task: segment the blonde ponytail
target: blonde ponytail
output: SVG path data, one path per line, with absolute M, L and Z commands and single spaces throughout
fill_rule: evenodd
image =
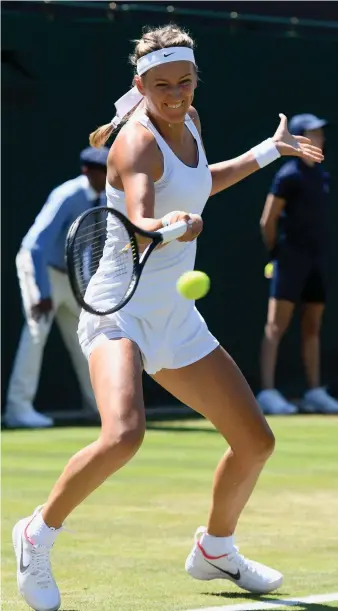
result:
M 104 145 L 116 129 L 119 128 L 129 120 L 136 110 L 142 104 L 142 99 L 122 120 L 117 126 L 113 126 L 112 122 L 104 125 L 98 128 L 90 134 L 89 139 L 90 145 L 97 148 L 104 146 Z
M 99 148 L 103 146 L 107 141 L 113 132 L 114 130 L 114 126 L 110 123 L 102 126 L 98 128 L 90 134 L 89 139 L 90 145 L 94 147 Z

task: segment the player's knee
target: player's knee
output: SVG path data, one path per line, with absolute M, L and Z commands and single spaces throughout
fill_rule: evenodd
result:
M 111 432 L 105 431 L 102 432 L 101 441 L 103 451 L 108 461 L 111 458 L 114 463 L 117 456 L 118 459 L 126 462 L 134 456 L 142 444 L 145 433 L 145 423 L 144 419 L 140 417 L 136 417 L 129 420 L 122 421 L 117 424 Z
M 136 453 L 140 447 L 143 441 L 145 433 L 145 424 L 143 420 L 139 419 L 135 419 L 134 421 L 122 423 L 118 434 L 118 441 L 119 449 L 121 453 L 128 457 L 132 457 Z
M 275 437 L 271 429 L 268 429 L 265 433 L 262 440 L 261 441 L 258 445 L 258 455 L 259 455 L 265 460 L 266 460 L 271 456 L 274 451 L 275 447 Z
M 243 472 L 249 474 L 253 472 L 257 473 L 257 468 L 262 468 L 262 467 L 273 453 L 275 445 L 275 438 L 270 428 L 266 425 L 259 433 L 246 440 L 244 446 L 242 444 L 238 447 L 232 445 L 232 450 L 242 467 Z
M 273 453 L 275 446 L 275 438 L 273 433 L 270 428 L 265 428 L 267 429 L 263 432 L 253 440 L 248 449 L 248 459 L 250 463 L 254 465 L 258 464 L 265 463 Z

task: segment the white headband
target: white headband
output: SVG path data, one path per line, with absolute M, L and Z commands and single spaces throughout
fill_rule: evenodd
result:
M 137 62 L 136 70 L 139 77 L 152 68 L 159 65 L 177 61 L 189 61 L 196 65 L 193 50 L 187 47 L 168 47 L 150 53 L 140 58 Z M 143 95 L 138 90 L 136 86 L 135 86 L 115 102 L 116 115 L 111 122 L 113 127 L 117 127 L 125 116 L 143 99 Z

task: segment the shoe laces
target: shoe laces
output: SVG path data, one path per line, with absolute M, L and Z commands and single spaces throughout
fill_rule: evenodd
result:
M 239 553 L 239 549 L 237 546 L 233 546 L 233 549 L 228 553 L 227 558 L 230 562 L 234 562 L 242 572 L 250 571 L 250 573 L 255 573 L 256 575 L 260 575 L 259 571 L 258 571 L 255 563 L 246 558 L 241 554 Z
M 241 554 L 239 554 L 239 548 L 236 546 L 234 546 L 231 551 L 227 554 L 227 560 L 231 562 L 234 562 L 238 567 L 239 568 L 243 570 L 248 570 L 250 562 Z
M 37 584 L 44 588 L 48 588 L 53 580 L 51 569 L 50 560 L 49 553 L 50 555 L 50 549 L 46 547 L 42 546 L 36 546 L 31 548 L 31 561 L 32 567 L 31 574 L 36 577 Z
M 32 567 L 31 574 L 36 577 L 37 584 L 44 588 L 48 588 L 50 584 L 54 581 L 51 568 L 50 557 L 50 551 L 54 544 L 50 547 L 38 545 L 32 546 L 31 551 L 31 559 Z M 70 533 L 74 532 L 62 525 L 58 532 L 64 531 Z M 42 509 L 44 505 L 40 505 L 35 510 L 33 516 L 37 515 Z

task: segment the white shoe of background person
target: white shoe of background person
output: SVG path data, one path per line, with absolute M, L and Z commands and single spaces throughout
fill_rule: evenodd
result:
M 279 572 L 264 565 L 247 559 L 239 553 L 238 548 L 234 544 L 234 537 L 227 537 L 227 545 L 222 555 L 216 556 L 208 555 L 203 546 L 203 536 L 201 542 L 198 536 L 206 532 L 206 527 L 200 527 L 195 534 L 195 542 L 192 550 L 185 563 L 185 568 L 189 575 L 196 579 L 201 580 L 226 579 L 243 589 L 249 592 L 262 594 L 271 592 L 280 587 L 283 581 L 283 575 Z
M 51 528 L 51 542 L 46 542 L 47 546 L 35 545 L 29 541 L 26 534 L 27 528 L 42 507 L 38 507 L 34 512 L 32 516 L 22 519 L 14 526 L 12 534 L 13 544 L 17 562 L 17 580 L 18 588 L 25 601 L 30 607 L 36 611 L 57 611 L 61 604 L 60 593 L 52 574 L 49 555 L 53 542 L 55 530 Z
M 268 389 L 260 392 L 256 397 L 256 399 L 260 406 L 264 414 L 277 415 L 289 415 L 294 414 L 298 412 L 298 408 L 293 404 L 288 402 L 277 389 Z
M 28 406 L 18 408 L 8 405 L 3 418 L 3 421 L 8 428 L 46 428 L 54 426 L 54 420 L 50 417 L 38 412 L 31 406 L 27 405 Z
M 328 394 L 325 388 L 319 387 L 320 388 L 315 388 L 308 391 L 304 394 L 304 397 L 300 405 L 301 412 L 308 413 L 336 414 L 338 414 L 338 401 Z

